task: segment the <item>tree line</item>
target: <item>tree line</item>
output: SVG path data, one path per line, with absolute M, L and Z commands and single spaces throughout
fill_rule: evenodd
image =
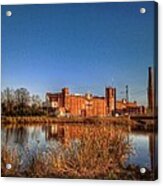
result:
M 15 90 L 14 89 L 6 88 L 1 93 L 1 106 L 2 116 L 31 116 L 44 115 L 45 113 L 45 112 L 42 107 L 43 103 L 39 95 L 34 95 L 36 94 L 31 95 L 29 91 L 25 88 L 19 88 Z

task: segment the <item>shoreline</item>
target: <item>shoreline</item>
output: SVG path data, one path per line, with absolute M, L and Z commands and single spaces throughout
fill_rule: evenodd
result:
M 143 125 L 128 117 L 85 117 L 72 117 L 68 118 L 60 117 L 60 118 L 44 116 L 18 116 L 16 117 L 6 116 L 1 118 L 1 122 L 2 126 L 7 125 L 13 125 L 17 124 L 21 125 L 32 124 L 30 125 L 37 124 L 78 124 L 83 125 L 81 124 L 87 125 L 85 124 L 96 125 L 104 125 L 102 124 L 109 125 L 124 126 L 126 129 L 126 126 L 129 130 L 140 131 L 145 131 L 149 132 L 150 131 L 154 132 L 158 130 L 157 129 L 156 125 L 152 124 L 151 123 L 147 125 Z
M 127 117 L 90 117 L 68 117 L 70 118 L 63 117 L 59 117 L 41 116 L 12 116 L 5 116 L 1 118 L 2 124 L 23 124 L 34 123 L 32 124 L 39 123 L 50 123 L 48 124 L 55 123 L 72 123 L 89 124 L 112 124 L 129 125 L 133 125 L 134 123 L 135 122 Z

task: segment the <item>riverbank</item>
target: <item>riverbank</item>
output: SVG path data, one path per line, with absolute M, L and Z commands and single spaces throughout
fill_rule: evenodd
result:
M 24 116 L 22 117 L 18 116 L 20 117 L 2 117 L 1 122 L 2 120 L 2 125 L 6 125 L 11 124 L 9 125 L 16 124 L 22 125 L 27 124 L 29 125 L 38 124 L 80 124 L 100 125 L 102 124 L 107 125 L 117 125 L 126 127 L 130 130 L 145 131 L 157 131 L 156 123 L 155 125 L 154 122 L 145 124 L 143 124 L 127 117 L 77 117 L 63 118 L 65 117 L 60 118 L 44 116 L 32 116 L 28 117 Z
M 22 116 L 24 117 L 2 117 L 2 124 L 41 124 L 64 123 L 69 123 L 74 124 L 72 123 L 81 124 L 109 124 L 114 124 L 121 125 L 130 126 L 134 125 L 135 122 L 126 117 L 118 117 L 120 118 L 112 117 L 77 117 L 63 118 L 65 117 L 60 118 L 43 116 L 34 116 L 26 117 Z

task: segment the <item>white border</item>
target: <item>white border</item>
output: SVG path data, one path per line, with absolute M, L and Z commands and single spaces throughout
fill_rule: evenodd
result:
M 162 145 L 160 145 L 159 146 L 159 180 L 158 180 L 154 182 L 143 181 L 145 182 L 131 181 L 120 181 L 92 180 L 80 180 L 54 179 L 22 178 L 0 178 L 0 184 L 4 186 L 14 185 L 21 186 L 31 186 L 39 184 L 38 185 L 40 186 L 45 185 L 49 186 L 51 185 L 62 186 L 64 185 L 69 186 L 76 185 L 80 186 L 80 185 L 84 186 L 89 185 L 95 186 L 94 185 L 98 186 L 111 184 L 112 185 L 118 186 L 120 184 L 126 186 L 133 184 L 133 185 L 137 184 L 142 185 L 147 185 L 149 186 L 154 184 L 155 185 L 163 185 L 163 180 L 162 176 L 163 168 L 162 160 L 163 154 L 163 149 Z M 159 4 L 159 59 L 159 110 L 159 145 L 163 140 L 163 129 L 162 124 L 163 126 L 163 106 L 162 108 L 163 98 L 160 96 L 163 95 L 163 87 L 161 86 L 161 82 L 163 82 L 163 72 L 161 74 L 161 70 L 163 71 L 163 52 L 160 51 L 163 47 L 163 39 L 161 33 L 163 33 L 163 25 L 162 25 L 160 20 L 163 20 L 163 0 L 156 0 Z M 41 0 L 1 0 L 0 4 L 2 5 L 13 4 L 42 4 L 63 3 L 67 3 L 88 2 L 117 2 L 116 0 L 107 1 L 107 0 L 102 1 L 98 0 L 47 0 L 49 1 Z M 122 0 L 118 0 L 118 2 L 129 2 L 130 1 Z

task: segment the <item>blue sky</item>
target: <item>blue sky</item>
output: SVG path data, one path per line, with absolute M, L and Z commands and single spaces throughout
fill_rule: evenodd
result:
M 25 87 L 32 93 L 36 93 L 43 97 L 47 91 L 53 92 L 58 91 L 63 87 L 69 87 L 71 91 L 79 93 L 90 92 L 97 95 L 104 95 L 104 90 L 105 86 L 115 86 L 117 89 L 117 97 L 120 98 L 124 97 L 125 85 L 129 85 L 130 100 L 136 100 L 141 104 L 146 104 L 147 73 L 148 67 L 153 65 L 154 47 L 154 19 L 154 2 L 136 2 L 134 3 L 109 3 L 87 4 L 72 4 L 28 5 L 2 6 L 2 89 L 9 87 L 14 88 Z M 140 14 L 139 9 L 144 6 L 147 11 L 145 14 Z M 7 9 L 12 11 L 12 17 L 6 17 Z

